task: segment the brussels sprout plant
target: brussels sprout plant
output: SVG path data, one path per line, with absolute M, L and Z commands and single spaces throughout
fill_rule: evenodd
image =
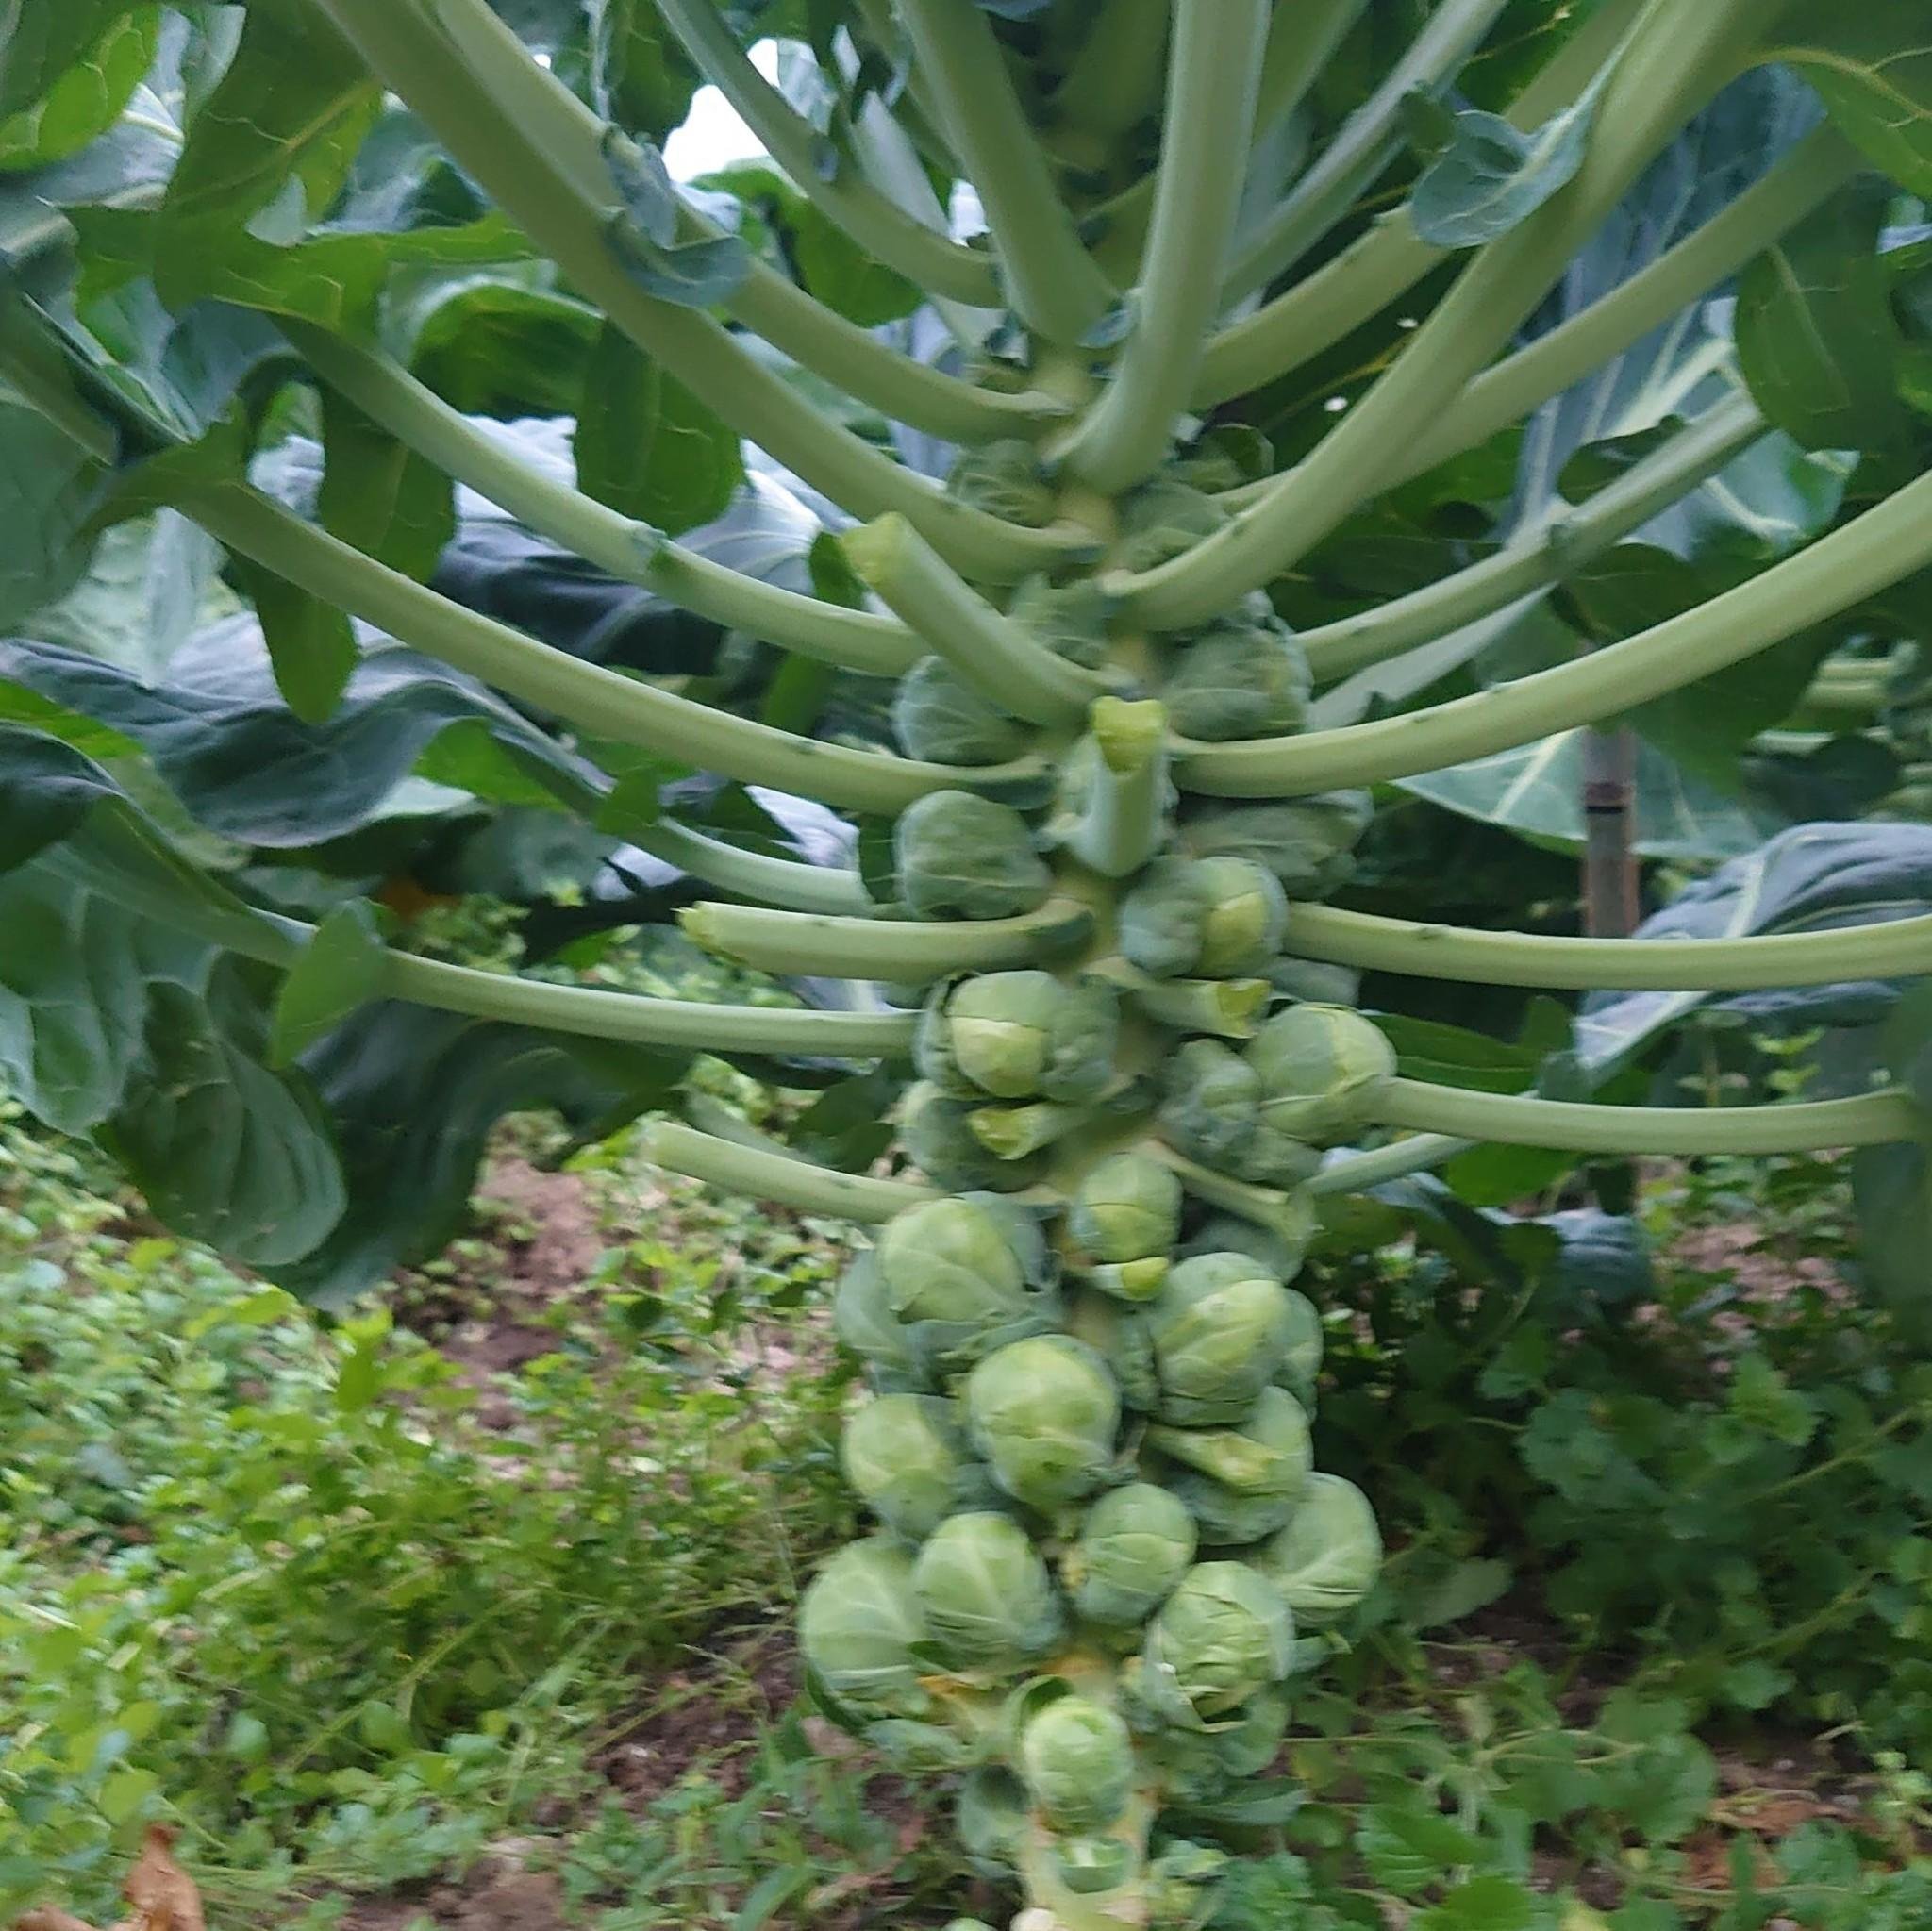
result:
M 27 635 L 0 659 L 0 1075 L 48 1124 L 109 1146 L 170 1223 L 323 1301 L 377 1280 L 468 1174 L 495 1112 L 544 1099 L 585 1124 L 647 1111 L 662 1166 L 873 1230 L 837 1290 L 835 1325 L 873 1382 L 844 1435 L 844 1469 L 879 1527 L 822 1567 L 799 1614 L 811 1695 L 904 1766 L 959 1779 L 962 1842 L 1023 1894 L 1023 1931 L 1197 1925 L 1211 1908 L 1219 1826 L 1257 1818 L 1298 1673 L 1319 1669 L 1376 1577 L 1381 1541 L 1367 1498 L 1312 1462 L 1323 1312 L 1291 1283 L 1338 1204 L 1484 1141 L 1629 1155 L 1861 1148 L 1860 1190 L 1925 1224 L 1924 1064 L 1828 1097 L 1711 1107 L 1598 1104 L 1589 1062 L 1550 1096 L 1420 1078 L 1358 996 L 1358 974 L 1697 999 L 1932 972 L 1932 915 L 1757 922 L 1654 939 L 1468 930 L 1331 907 L 1378 803 L 1403 785 L 1586 749 L 1592 832 L 1630 815 L 1627 721 L 1685 701 L 1757 717 L 1757 671 L 1923 630 L 1932 576 L 1931 76 L 1921 0 L 1606 0 L 1576 7 L 1341 0 L 252 0 L 243 8 L 23 0 L 0 42 L 0 422 L 9 622 L 64 598 L 122 530 L 196 533 L 267 654 L 249 703 Z M 680 1002 L 420 957 L 353 883 L 296 894 L 294 876 L 342 881 L 404 784 L 549 814 L 696 882 L 683 929 L 719 959 L 815 990 L 803 1002 Z M 757 717 L 724 691 L 541 640 L 450 581 L 453 484 L 654 607 L 782 655 Z M 723 561 L 697 528 L 745 483 L 745 445 L 824 521 L 802 582 Z M 492 336 L 540 320 L 578 380 L 574 467 L 537 459 L 498 417 L 542 413 L 539 368 L 501 404 Z M 703 80 L 723 91 L 770 156 L 755 188 L 675 183 L 658 146 Z M 833 807 L 857 823 L 857 859 L 809 863 L 689 790 L 692 773 Z M 684 1080 L 697 1053 L 825 1095 L 794 1147 L 723 1119 Z M 1628 213 L 1649 180 L 1720 141 L 1676 231 Z M 1765 473 L 1790 487 L 1711 550 L 1666 542 Z M 834 1093 L 870 1093 L 897 1147 L 820 1132 Z M 267 458 L 312 431 L 322 474 L 306 499 Z M 1560 598 L 1576 649 L 1501 627 Z M 1590 387 L 1661 370 L 1634 424 Z M 318 822 L 380 744 L 390 761 L 356 808 Z M 835 682 L 879 728 L 816 724 Z M 278 830 L 242 810 L 242 782 L 278 796 Z

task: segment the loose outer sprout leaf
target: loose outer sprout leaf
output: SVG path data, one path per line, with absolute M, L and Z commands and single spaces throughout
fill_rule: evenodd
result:
M 1599 92 L 1594 87 L 1572 106 L 1526 135 L 1500 116 L 1473 109 L 1458 111 L 1448 142 L 1417 181 L 1409 205 L 1417 234 L 1432 245 L 1454 249 L 1482 246 L 1520 224 L 1573 179 L 1581 166 Z

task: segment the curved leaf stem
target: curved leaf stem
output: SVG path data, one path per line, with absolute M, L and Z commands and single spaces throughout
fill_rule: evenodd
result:
M 1437 1134 L 1416 1134 L 1374 1150 L 1342 1154 L 1331 1159 L 1305 1184 L 1307 1192 L 1315 1197 L 1362 1191 L 1441 1164 L 1472 1146 L 1473 1141 L 1453 1136 Z
M 801 192 L 867 253 L 930 293 L 972 306 L 1000 307 L 1002 299 L 992 258 L 924 225 L 842 164 L 843 158 L 758 70 L 739 45 L 714 0 L 657 0 L 658 8 L 700 70 L 738 112 L 766 152 Z
M 641 1136 L 641 1151 L 659 1167 L 730 1191 L 778 1203 L 803 1211 L 868 1224 L 884 1222 L 907 1207 L 938 1197 L 936 1189 L 911 1183 L 841 1173 L 785 1154 L 771 1152 L 703 1132 L 678 1122 L 653 1122 Z
M 1747 396 L 1738 395 L 1721 404 L 1580 507 L 1539 523 L 1499 551 L 1460 572 L 1365 612 L 1300 634 L 1317 679 L 1331 681 L 1461 627 L 1564 578 L 1714 474 L 1770 428 Z
M 654 297 L 632 278 L 611 236 L 621 199 L 614 183 L 606 198 L 591 194 L 458 53 L 449 37 L 423 11 L 427 0 L 319 0 L 385 83 L 407 101 L 478 184 L 610 320 L 726 422 L 858 517 L 901 509 L 954 563 L 991 581 L 1012 581 L 1059 557 L 1073 539 L 1063 532 L 1024 530 L 948 498 L 935 486 L 820 413 L 779 371 L 761 364 L 708 314 Z
M 1435 94 L 1479 46 L 1509 0 L 1445 0 L 1433 10 L 1413 42 L 1377 88 L 1349 118 L 1264 225 L 1246 244 L 1226 272 L 1224 299 L 1231 302 L 1252 293 L 1294 265 L 1333 226 L 1400 150 L 1405 99 L 1415 91 Z
M 1890 1089 L 1844 1099 L 1705 1108 L 1606 1106 L 1451 1088 L 1397 1077 L 1376 1104 L 1376 1118 L 1386 1124 L 1491 1141 L 1593 1153 L 1673 1156 L 1762 1155 L 1869 1145 L 1920 1138 L 1928 1119 L 1901 1090 Z
M 844 554 L 860 578 L 975 691 L 1008 713 L 1039 724 L 1070 724 L 1083 717 L 1093 699 L 1108 690 L 1107 678 L 1058 656 L 1003 615 L 959 577 L 905 518 L 892 513 L 842 536 Z
M 1103 0 L 1084 40 L 1050 101 L 1053 119 L 1108 142 L 1124 137 L 1158 109 L 1170 20 L 1170 0 Z
M 857 871 L 784 859 L 746 850 L 710 837 L 674 819 L 663 818 L 647 826 L 625 829 L 627 841 L 716 888 L 764 906 L 802 912 L 862 916 L 872 904 Z
M 297 585 L 447 664 L 479 677 L 518 701 L 559 717 L 590 734 L 644 747 L 667 758 L 859 810 L 895 811 L 929 791 L 974 785 L 992 774 L 1030 776 L 1030 765 L 959 770 L 809 740 L 708 707 L 566 654 L 474 612 L 377 562 L 237 483 L 183 483 L 177 506 L 225 544 Z
M 1236 520 L 1169 563 L 1113 584 L 1137 621 L 1158 628 L 1185 628 L 1284 572 L 1382 487 L 1404 459 L 1421 425 L 1447 408 L 1534 308 L 1579 245 L 1588 240 L 1659 149 L 1737 68 L 1757 14 L 1753 0 L 1653 0 L 1609 72 L 1588 146 L 1575 179 L 1516 227 L 1483 249 L 1391 366 L 1305 460 L 1278 479 Z
M 1736 991 L 1828 984 L 1838 980 L 1896 977 L 1932 972 L 1932 914 L 1807 932 L 1748 935 L 1717 939 L 1594 939 L 1460 929 L 1312 905 L 1298 905 L 1286 945 L 1292 956 L 1386 973 L 1498 985 L 1591 990 Z
M 712 903 L 685 907 L 677 916 L 686 935 L 706 950 L 770 973 L 898 982 L 923 982 L 957 972 L 1028 966 L 1072 952 L 1092 931 L 1092 914 L 1072 900 L 1058 899 L 1013 918 L 981 921 L 923 921 L 815 915 Z
M 1183 8 L 1176 17 L 1151 231 L 1138 283 L 1134 326 L 1115 364 L 1109 385 L 1059 452 L 1069 469 L 1096 488 L 1115 493 L 1145 478 L 1163 459 L 1197 368 L 1206 332 L 1221 305 L 1218 285 L 1243 188 L 1270 8 L 1266 0 L 1216 0 L 1215 6 Z
M 1406 203 L 1381 218 L 1341 253 L 1269 302 L 1216 334 L 1207 345 L 1191 401 L 1198 410 L 1263 386 L 1315 358 L 1413 286 L 1453 254 L 1420 239 Z M 1648 0 L 1609 0 L 1574 29 L 1507 109 L 1504 117 L 1526 133 L 1584 93 Z M 1276 38 L 1312 9 L 1303 7 L 1277 13 Z M 1264 77 L 1263 114 L 1270 108 Z
M 978 191 L 998 253 L 1009 299 L 1024 324 L 1052 343 L 1075 344 L 1112 308 L 1117 293 L 1083 247 L 1072 217 L 1059 196 L 1049 164 L 1022 108 L 991 25 L 977 7 L 954 0 L 900 0 L 899 15 L 913 42 L 915 59 L 964 170 Z
M 1694 682 L 1832 616 L 1932 563 L 1932 474 L 1927 474 L 1839 528 L 1747 582 L 1639 634 L 1569 663 L 1465 697 L 1396 717 L 1294 737 L 1182 747 L 1175 774 L 1184 789 L 1222 796 L 1297 796 L 1341 784 L 1370 784 L 1456 765 L 1603 719 Z
M 525 462 L 387 356 L 308 324 L 284 319 L 283 329 L 315 373 L 403 442 L 535 531 L 617 577 L 655 591 L 701 617 L 836 666 L 882 676 L 897 676 L 917 660 L 921 645 L 895 617 L 848 609 L 758 580 L 697 554 Z

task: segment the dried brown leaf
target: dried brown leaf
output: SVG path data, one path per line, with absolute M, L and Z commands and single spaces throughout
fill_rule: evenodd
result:
M 201 1902 L 195 1886 L 171 1855 L 175 1832 L 165 1825 L 149 1827 L 142 1853 L 129 1873 L 123 1892 L 133 1911 L 125 1931 L 208 1931 Z

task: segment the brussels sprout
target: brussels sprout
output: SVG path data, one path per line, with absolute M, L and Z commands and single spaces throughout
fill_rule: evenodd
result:
M 1264 1388 L 1248 1415 L 1234 1426 L 1224 1428 L 1154 1427 L 1148 1431 L 1146 1445 L 1177 1464 L 1167 1483 L 1195 1518 L 1203 1543 L 1220 1547 L 1255 1542 L 1289 1523 L 1304 1492 L 1313 1459 L 1307 1414 L 1292 1395 L 1276 1387 Z
M 961 1669 L 992 1672 L 1046 1653 L 1061 1640 L 1064 1615 L 1044 1560 L 1024 1529 L 1008 1516 L 987 1510 L 954 1514 L 934 1529 L 921 1549 L 914 1569 L 915 1590 L 931 1634 L 950 1661 Z
M 1008 1161 L 989 1149 L 972 1128 L 970 1105 L 924 1083 L 908 1089 L 901 1104 L 898 1131 L 901 1143 L 913 1161 L 941 1188 L 1009 1192 L 1029 1184 L 1038 1163 L 1022 1160 Z
M 1034 575 L 1018 586 L 1006 613 L 1045 647 L 1058 655 L 1087 669 L 1098 669 L 1107 659 L 1111 602 L 1093 577 L 1057 587 L 1044 575 Z
M 894 849 L 900 898 L 920 917 L 988 920 L 1017 915 L 1038 907 L 1047 897 L 1052 879 L 1024 818 L 1011 807 L 960 790 L 925 793 L 901 813 L 894 827 Z
M 1119 1391 L 1104 1362 L 1091 1348 L 1067 1336 L 1044 1335 L 1015 1341 L 987 1357 L 973 1371 L 964 1389 L 970 1433 L 1002 1490 L 1032 1507 L 1049 1511 L 1094 1491 L 1111 1473 L 1120 1412 Z
M 1091 1622 L 1115 1626 L 1139 1625 L 1165 1599 L 1194 1561 L 1197 1535 L 1191 1516 L 1178 1498 L 1160 1487 L 1142 1481 L 1111 1491 L 1098 1499 L 1085 1516 L 1078 1538 L 1062 1557 L 1062 1574 L 1077 1613 Z
M 1208 1166 L 1235 1169 L 1257 1127 L 1262 1093 L 1259 1076 L 1235 1051 L 1214 1040 L 1188 1040 L 1167 1063 L 1164 1096 L 1158 1116 L 1162 1132 L 1174 1146 Z
M 1032 740 L 1028 725 L 1008 715 L 966 685 L 940 657 L 929 656 L 919 660 L 900 680 L 893 698 L 892 724 L 898 741 L 908 756 L 944 764 L 965 766 L 1004 762 L 1021 756 Z
M 1209 495 L 1184 483 L 1158 477 L 1132 493 L 1122 505 L 1119 538 L 1112 560 L 1118 568 L 1132 573 L 1149 571 L 1183 553 L 1224 525 L 1230 517 Z
M 1379 1528 L 1372 1507 L 1359 1490 L 1340 1476 L 1324 1473 L 1313 1475 L 1288 1524 L 1253 1556 L 1254 1565 L 1287 1601 L 1297 1621 L 1314 1628 L 1340 1621 L 1366 1596 L 1379 1573 L 1383 1553 Z
M 923 1073 L 941 1076 L 947 1091 L 957 1097 L 973 1090 L 1007 1099 L 1045 1098 L 1076 1103 L 1093 1100 L 1111 1081 L 1118 1003 L 1112 988 L 1095 979 L 1069 985 L 1045 971 L 1017 970 L 987 974 L 961 981 L 926 1010 L 916 1048 Z
M 1060 1882 L 1070 1893 L 1078 1896 L 1099 1895 L 1119 1888 L 1132 1872 L 1135 1860 L 1131 1845 L 1119 1838 L 1086 1836 L 1062 1839 L 1054 1845 L 1054 1864 Z
M 836 1705 L 860 1717 L 922 1719 L 929 1713 L 930 1698 L 920 1683 L 922 1666 L 914 1659 L 913 1648 L 928 1639 L 913 1590 L 911 1554 L 886 1538 L 874 1538 L 845 1547 L 824 1565 L 805 1593 L 797 1619 L 801 1650 L 807 1666 Z
M 974 1463 L 949 1400 L 910 1393 L 883 1394 L 855 1412 L 846 1422 L 841 1440 L 841 1463 L 848 1482 L 867 1507 L 892 1529 L 913 1540 L 930 1535 L 948 1515 L 991 1493 L 985 1473 Z
M 1292 1240 L 1281 1225 L 1263 1227 L 1250 1221 L 1226 1213 L 1210 1215 L 1192 1234 L 1178 1255 L 1181 1258 L 1220 1250 L 1246 1254 L 1284 1283 L 1298 1274 L 1306 1255 L 1307 1240 Z
M 866 1361 L 873 1385 L 884 1391 L 925 1391 L 928 1387 L 926 1372 L 913 1339 L 893 1311 L 873 1251 L 858 1254 L 840 1280 L 833 1302 L 833 1327 L 839 1341 Z
M 1106 1363 L 1126 1406 L 1144 1412 L 1153 1411 L 1161 1393 L 1142 1306 L 1103 1292 L 1075 1293 L 1065 1309 L 1066 1330 L 1092 1350 Z
M 1195 1256 L 1174 1267 L 1162 1290 L 1143 1313 L 1160 1390 L 1156 1411 L 1161 1421 L 1191 1426 L 1240 1420 L 1279 1371 L 1290 1348 L 1293 1317 L 1285 1287 L 1250 1257 L 1237 1252 Z
M 973 1771 L 961 1785 L 956 1813 L 957 1829 L 972 1867 L 982 1875 L 998 1879 L 1012 1874 L 1019 1868 L 1022 1843 L 1029 1828 L 1029 1801 L 1024 1785 L 1008 1770 L 989 1766 Z
M 1285 1737 L 1291 1712 L 1290 1699 L 1281 1688 L 1261 1690 L 1242 1707 L 1235 1723 L 1210 1732 L 1167 1731 L 1153 1746 L 1171 1794 L 1184 1803 L 1207 1804 L 1225 1794 L 1231 1784 L 1257 1775 L 1273 1762 Z
M 1302 728 L 1312 680 L 1306 654 L 1278 620 L 1260 624 L 1222 624 L 1205 633 L 1187 651 L 1160 692 L 1176 732 L 1205 741 L 1223 741 L 1291 732 Z
M 1192 974 L 1209 978 L 1246 974 L 1271 961 L 1280 946 L 1287 923 L 1287 900 L 1274 877 L 1259 866 L 1240 858 L 1194 859 L 1169 857 L 1156 860 L 1142 871 L 1119 907 L 1120 952 L 1133 964 L 1158 978 Z
M 1260 1116 L 1268 1129 L 1288 1139 L 1320 1143 L 1348 1135 L 1372 1120 L 1375 1099 L 1397 1073 L 1396 1055 L 1385 1036 L 1374 1024 L 1349 1008 L 1306 1005 L 1289 1007 L 1267 1022 L 1246 1050 L 1246 1061 L 1259 1074 L 1264 1091 Z
M 1307 1296 L 1288 1289 L 1287 1295 L 1291 1313 L 1290 1348 L 1275 1377 L 1275 1384 L 1291 1393 L 1310 1415 L 1314 1410 L 1317 1383 L 1324 1355 L 1324 1340 L 1321 1315 Z
M 1347 881 L 1354 869 L 1352 851 L 1373 816 L 1371 797 L 1367 791 L 1341 791 L 1287 801 L 1245 803 L 1200 800 L 1184 815 L 1180 826 L 1181 842 L 1193 855 L 1241 857 L 1264 866 L 1275 876 L 1291 901 L 1323 898 Z
M 874 1254 L 893 1311 L 903 1321 L 982 1322 L 1006 1319 L 1024 1309 L 1027 1290 L 1047 1278 L 1048 1259 L 1043 1237 L 1033 1216 L 1002 1201 L 969 1196 L 936 1199 L 904 1209 L 881 1228 Z
M 1291 1614 L 1270 1583 L 1245 1563 L 1226 1560 L 1198 1564 L 1185 1576 L 1148 1626 L 1139 1691 L 1159 1714 L 1183 1726 L 1198 1728 L 1226 1715 L 1288 1675 L 1294 1638 Z
M 947 475 L 947 490 L 957 500 L 1009 522 L 1028 527 L 1041 527 L 1052 522 L 1058 509 L 1054 490 L 1047 480 L 1033 443 L 1020 439 L 1002 439 L 968 450 L 959 457 Z
M 1046 1821 L 1058 1831 L 1088 1832 L 1103 1829 L 1120 1816 L 1133 1785 L 1135 1766 L 1133 1740 L 1124 1720 L 1112 1709 L 1074 1693 L 1048 1702 L 1026 1721 L 1020 1736 L 1017 1754 L 1019 1772 Z
M 1069 1231 L 1084 1251 L 1106 1263 L 1126 1262 L 1167 1254 L 1178 1234 L 1182 1205 L 1181 1185 L 1170 1168 L 1144 1154 L 1120 1153 L 1102 1159 L 1081 1178 L 1067 1214 Z

